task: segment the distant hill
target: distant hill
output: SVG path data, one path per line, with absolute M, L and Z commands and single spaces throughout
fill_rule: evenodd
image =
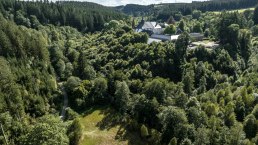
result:
M 147 5 L 149 6 L 141 5 L 133 4 L 129 4 L 124 6 L 119 6 L 115 8 L 117 9 L 125 13 L 125 14 L 132 15 L 141 15 L 143 14 L 148 15 L 149 13 L 153 13 L 153 11 L 155 7 L 154 5 Z
M 14 18 L 17 24 L 26 25 L 24 26 L 29 26 L 30 21 L 32 16 L 36 16 L 38 21 L 43 24 L 51 24 L 65 26 L 70 26 L 74 27 L 83 32 L 92 32 L 97 30 L 101 30 L 105 23 L 111 20 L 115 19 L 119 20 L 124 18 L 127 16 L 114 9 L 97 4 L 88 2 L 74 2 L 60 1 L 55 3 L 46 1 L 42 2 L 38 1 L 39 2 L 24 2 L 12 0 L 0 0 L 0 12 L 6 17 L 10 18 Z
M 199 10 L 203 12 L 210 11 L 214 11 L 231 10 L 247 8 L 253 7 L 258 4 L 258 0 L 226 0 L 228 1 L 222 0 L 215 0 L 211 1 L 204 1 L 206 2 L 193 1 L 193 3 L 173 3 L 150 5 L 146 6 L 142 5 L 128 4 L 130 5 L 116 7 L 116 8 L 124 13 L 129 15 L 140 16 L 148 16 L 152 15 L 155 19 L 160 19 L 164 20 L 168 19 L 171 15 L 173 16 L 179 13 L 179 12 L 183 15 L 187 15 L 191 14 L 193 10 Z

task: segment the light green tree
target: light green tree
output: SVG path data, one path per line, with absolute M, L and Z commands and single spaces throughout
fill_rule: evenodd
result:
M 38 120 L 38 122 L 34 125 L 32 129 L 24 138 L 22 142 L 22 144 L 27 145 L 33 145 L 37 144 L 44 145 L 60 145 L 60 144 L 64 145 L 68 145 L 69 143 L 69 139 L 67 135 L 66 134 L 66 125 L 57 117 L 50 115 L 48 116 L 44 116 Z
M 148 128 L 144 125 L 142 125 L 140 129 L 141 131 L 141 135 L 144 139 L 145 138 L 149 135 Z
M 173 25 L 169 25 L 169 26 L 165 28 L 164 33 L 164 34 L 168 34 L 173 35 L 176 33 L 176 27 Z
M 122 81 L 124 82 L 117 81 L 116 84 L 115 99 L 115 103 L 116 107 L 119 111 L 119 112 L 123 114 L 124 113 L 126 113 L 129 99 L 130 99 L 130 91 L 128 86 L 126 82 Z

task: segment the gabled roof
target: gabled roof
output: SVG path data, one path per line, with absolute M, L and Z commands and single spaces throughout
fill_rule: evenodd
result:
M 179 35 L 162 35 L 155 34 L 151 35 L 151 38 L 162 40 L 174 41 L 178 39 Z
M 161 26 L 156 22 L 145 22 L 143 26 L 142 25 L 142 29 L 148 29 L 161 28 Z
M 147 22 L 141 21 L 139 25 L 138 25 L 136 29 L 153 29 L 158 28 L 156 29 L 161 28 L 163 28 L 156 22 Z
M 165 23 L 159 23 L 159 25 L 163 28 L 165 28 L 169 26 L 169 24 L 168 24 L 164 22 Z

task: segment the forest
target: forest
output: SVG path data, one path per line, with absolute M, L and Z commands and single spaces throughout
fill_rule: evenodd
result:
M 82 32 L 92 32 L 101 30 L 106 22 L 109 22 L 110 20 L 117 19 L 122 20 L 127 17 L 123 14 L 116 11 L 116 10 L 93 3 L 87 2 L 59 1 L 55 3 L 47 0 L 31 2 L 29 1 L 25 2 L 14 0 L 1 0 L 0 5 L 0 10 L 5 16 L 14 21 L 19 25 L 23 25 L 27 27 L 36 28 L 38 22 L 43 25 L 52 24 L 56 26 L 70 26 L 76 28 Z
M 82 118 L 97 107 L 107 107 L 113 110 L 113 115 L 105 122 L 101 122 L 100 128 L 109 127 L 119 123 L 128 132 L 138 136 L 140 144 L 152 145 L 258 145 L 258 6 L 253 10 L 247 10 L 240 12 L 227 10 L 250 7 L 258 2 L 251 0 L 243 6 L 243 0 L 232 0 L 225 2 L 219 1 L 187 4 L 192 10 L 187 13 L 176 9 L 172 9 L 181 14 L 168 28 L 179 28 L 183 31 L 175 42 L 171 41 L 147 43 L 150 36 L 146 33 L 134 31 L 133 23 L 134 17 L 119 11 L 115 8 L 107 7 L 92 3 L 84 2 L 51 2 L 47 1 L 27 2 L 11 0 L 0 0 L 0 144 L 7 145 L 83 145 L 82 140 L 88 137 L 85 133 L 85 125 Z M 214 41 L 219 43 L 219 47 L 212 49 L 200 45 L 193 49 L 189 49 L 189 45 L 193 41 L 189 34 L 198 33 L 204 34 L 206 41 Z M 61 111 L 64 105 L 64 92 L 68 97 L 68 105 L 65 116 L 61 117 Z M 175 4 L 163 4 L 170 10 Z M 151 15 L 147 9 L 139 7 L 147 15 Z M 164 20 L 175 18 L 172 12 Z M 217 9 L 216 4 L 224 5 L 225 7 Z M 115 139 L 119 141 L 127 138 L 122 136 Z M 224 10 L 218 13 L 210 12 L 214 10 Z M 207 6 L 211 10 L 204 10 Z M 229 3 L 231 7 L 227 7 Z
M 213 0 L 209 1 L 200 2 L 196 1 L 193 1 L 193 3 L 170 3 L 172 4 L 166 3 L 162 4 L 150 5 L 146 5 L 148 6 L 142 5 L 130 4 L 123 6 L 119 6 L 115 8 L 119 10 L 126 14 L 136 16 L 144 16 L 149 17 L 153 20 L 159 20 L 163 21 L 168 19 L 171 15 L 172 16 L 177 20 L 181 18 L 177 18 L 187 15 L 191 15 L 192 14 L 194 10 L 199 10 L 203 12 L 216 11 L 230 10 L 234 10 L 248 8 L 253 7 L 258 4 L 258 0 Z

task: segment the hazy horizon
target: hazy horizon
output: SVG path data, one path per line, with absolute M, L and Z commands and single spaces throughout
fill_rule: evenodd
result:
M 108 0 L 110 1 L 104 0 L 48 0 L 51 1 L 84 1 L 96 3 L 107 6 L 117 6 L 129 4 L 133 4 L 148 5 L 152 4 L 169 3 L 191 3 L 193 1 L 208 1 L 206 0 Z

